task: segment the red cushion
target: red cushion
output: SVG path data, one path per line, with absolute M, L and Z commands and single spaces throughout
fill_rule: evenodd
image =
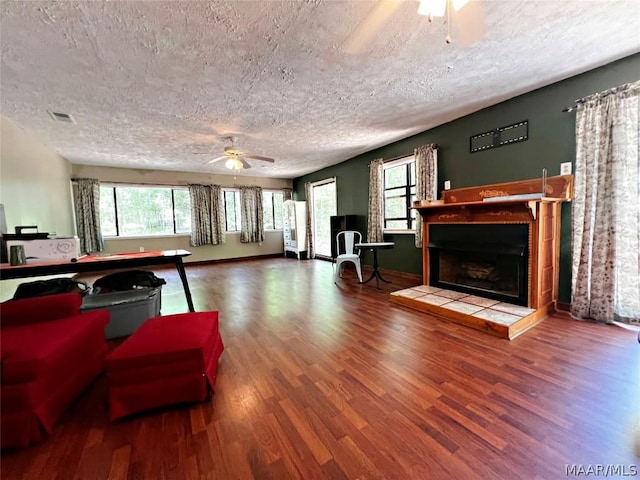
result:
M 143 371 L 147 369 L 155 370 L 160 365 L 167 369 L 166 364 L 177 364 L 184 363 L 194 365 L 195 369 L 202 370 L 206 367 L 206 362 L 210 357 L 218 335 L 218 312 L 197 312 L 156 317 L 148 320 L 130 337 L 107 357 L 107 370 L 111 373 L 118 371 L 127 371 L 131 373 L 132 369 Z
M 207 394 L 207 384 L 213 388 L 218 360 L 224 348 L 218 329 L 218 312 L 199 312 L 157 317 L 150 319 L 120 346 L 108 356 L 106 369 L 109 387 L 109 413 L 112 420 L 137 412 L 161 406 L 184 402 L 203 401 Z
M 45 371 L 54 370 L 57 376 L 66 374 L 66 369 L 73 369 L 75 362 L 81 360 L 82 356 L 98 350 L 104 345 L 104 328 L 109 320 L 108 311 L 100 310 L 54 321 L 29 324 L 2 329 L 2 367 L 1 380 L 3 385 L 27 382 L 41 376 Z
M 0 325 L 2 329 L 9 327 L 23 325 L 30 323 L 40 323 L 70 317 L 79 314 L 82 301 L 81 295 L 77 293 L 65 293 L 63 294 L 51 295 L 7 301 L 2 303 L 0 307 L 2 318 Z
M 2 328 L 2 366 L 0 442 L 3 448 L 25 446 L 42 438 L 45 432 L 50 432 L 55 423 L 69 405 L 92 380 L 103 370 L 108 349 L 104 339 L 104 329 L 109 320 L 109 313 L 106 309 L 57 320 Z M 43 318 L 48 313 L 43 311 Z M 40 306 L 45 305 L 38 300 Z

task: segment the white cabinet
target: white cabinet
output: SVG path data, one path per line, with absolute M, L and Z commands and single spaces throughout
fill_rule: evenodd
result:
M 307 251 L 306 242 L 306 201 L 299 201 L 288 200 L 284 202 L 284 222 L 283 227 L 284 249 L 284 255 L 286 256 L 288 251 L 294 253 L 300 260 L 300 254 Z

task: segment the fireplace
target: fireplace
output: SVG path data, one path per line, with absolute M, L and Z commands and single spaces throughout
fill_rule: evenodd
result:
M 514 338 L 538 323 L 554 310 L 558 295 L 558 275 L 560 251 L 560 225 L 561 203 L 571 199 L 573 177 L 569 176 L 548 177 L 544 183 L 540 178 L 443 191 L 440 201 L 416 201 L 413 206 L 422 216 L 422 261 L 423 285 L 410 289 L 408 295 L 391 295 L 391 301 L 505 338 Z M 509 307 L 527 314 L 507 325 L 503 316 L 494 313 L 501 309 L 506 304 L 516 304 L 527 308 Z M 503 304 L 471 299 L 470 295 L 493 299 Z M 445 289 L 434 291 L 433 286 Z
M 528 242 L 529 228 L 528 224 L 429 224 L 429 276 L 431 286 L 449 289 L 524 306 L 528 306 Z

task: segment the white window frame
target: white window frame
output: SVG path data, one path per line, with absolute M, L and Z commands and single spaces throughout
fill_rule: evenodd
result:
M 386 217 L 384 214 L 386 209 L 384 205 L 385 199 L 386 183 L 385 178 L 386 180 L 385 169 L 391 168 L 414 163 L 414 173 L 415 171 L 415 155 L 410 155 L 386 162 L 383 165 L 383 188 L 382 192 L 383 212 L 383 221 L 386 225 Z M 383 234 L 415 234 L 415 229 L 408 229 L 389 228 L 383 227 Z M 408 207 L 411 207 L 411 200 L 409 197 L 408 202 Z M 416 222 L 420 220 L 416 216 Z M 409 182 L 409 188 L 412 186 Z
M 338 211 L 338 192 L 337 177 L 333 176 L 335 177 L 330 177 L 310 183 L 311 198 L 307 199 L 307 205 L 312 217 L 311 228 L 312 232 L 311 234 L 315 243 L 317 236 L 315 220 L 316 215 L 315 210 L 315 202 L 313 196 L 314 188 L 333 183 L 335 184 L 336 194 L 336 216 Z M 323 255 L 316 255 L 320 258 L 331 258 L 330 256 L 326 257 Z M 330 239 L 330 247 L 331 243 L 335 241 L 335 239 Z

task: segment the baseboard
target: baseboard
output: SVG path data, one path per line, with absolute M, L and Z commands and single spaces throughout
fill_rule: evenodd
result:
M 380 274 L 384 277 L 393 277 L 399 279 L 407 280 L 408 283 L 415 282 L 416 285 L 422 285 L 423 279 L 422 274 L 417 274 L 398 271 L 386 268 L 379 267 Z M 363 279 L 369 276 L 373 270 L 373 267 L 374 266 L 362 263 L 361 268 Z
M 204 260 L 185 262 L 185 264 L 192 265 L 205 265 L 234 262 L 262 260 L 272 258 L 283 258 L 283 253 L 272 253 L 274 254 L 269 254 L 253 256 L 228 258 L 222 259 Z M 416 282 L 416 285 L 421 285 L 423 280 L 422 274 L 417 274 L 398 271 L 385 268 L 379 268 L 380 273 L 384 276 L 385 273 L 401 278 Z M 361 264 L 363 276 L 367 275 L 372 271 L 373 267 L 367 264 Z M 314 260 L 333 262 L 333 259 L 329 257 L 315 257 Z M 291 259 L 296 257 L 287 257 Z
M 186 261 L 183 263 L 190 265 L 205 265 L 225 263 L 247 261 L 251 261 L 262 260 L 272 258 L 283 258 L 283 253 L 274 253 L 272 254 L 258 255 L 254 256 L 238 257 L 219 259 L 204 260 L 192 261 L 188 262 Z
M 417 274 L 405 272 L 397 271 L 389 269 L 383 268 L 379 268 L 380 273 L 384 276 L 385 273 L 404 279 L 411 281 L 415 281 L 417 285 L 423 285 L 423 278 L 422 274 Z M 370 272 L 373 267 L 371 266 L 367 266 Z
M 570 313 L 571 308 L 571 304 L 569 303 L 556 301 L 555 304 L 555 312 L 552 314 L 557 317 L 573 319 L 573 318 Z

